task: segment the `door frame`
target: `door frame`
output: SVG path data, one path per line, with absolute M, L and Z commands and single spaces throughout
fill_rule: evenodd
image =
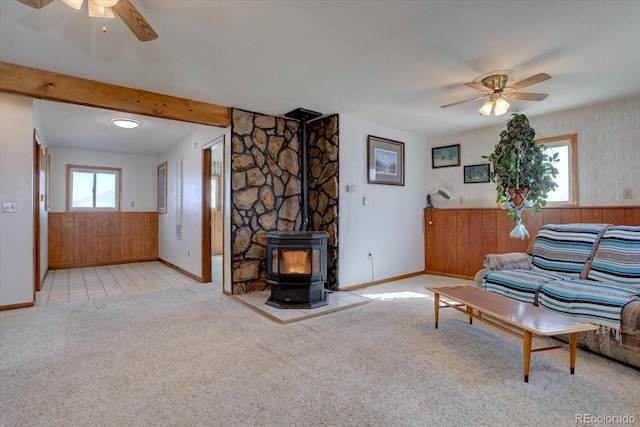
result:
M 41 264 L 41 232 L 40 221 L 41 217 L 40 213 L 42 200 L 40 199 L 44 189 L 41 186 L 41 171 L 43 167 L 42 156 L 42 146 L 37 134 L 36 129 L 33 132 L 33 221 L 34 233 L 33 270 L 34 278 L 33 282 L 34 294 L 33 298 L 36 299 L 36 292 L 41 290 L 42 281 L 41 276 L 42 267 Z
M 202 269 L 201 275 L 203 283 L 212 282 L 212 262 L 211 233 L 212 224 L 211 209 L 211 173 L 212 149 L 222 143 L 223 157 L 225 160 L 226 140 L 225 134 L 220 136 L 202 146 L 203 150 L 202 177 L 202 247 L 201 251 L 202 257 L 201 261 Z M 225 207 L 225 184 L 220 185 L 220 208 L 224 213 Z M 225 251 L 223 242 L 222 261 L 222 281 L 224 290 L 224 279 Z M 221 178 L 223 183 L 226 181 L 224 167 Z M 222 239 L 224 243 L 224 226 Z

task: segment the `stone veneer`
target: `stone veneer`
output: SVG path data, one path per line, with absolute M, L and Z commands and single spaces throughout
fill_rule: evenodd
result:
M 329 235 L 327 247 L 327 270 L 328 275 L 327 288 L 334 290 L 338 290 L 338 217 L 339 195 L 339 165 L 338 161 L 339 147 L 339 124 L 338 115 L 332 115 L 309 123 L 308 127 L 309 135 L 308 139 L 309 153 L 309 229 L 316 231 L 327 231 Z
M 299 121 L 232 109 L 231 211 L 232 267 L 232 294 L 239 294 L 266 289 L 266 231 L 295 231 L 300 229 L 302 218 L 301 164 L 298 135 Z M 309 124 L 309 230 L 329 232 L 328 249 L 328 288 L 337 289 L 337 277 L 338 161 L 338 115 L 320 119 Z

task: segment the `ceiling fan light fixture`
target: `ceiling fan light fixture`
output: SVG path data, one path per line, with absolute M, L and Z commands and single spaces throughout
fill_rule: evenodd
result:
M 494 101 L 490 99 L 482 105 L 483 106 L 479 109 L 479 113 L 484 116 L 489 116 L 491 113 L 494 103 Z
M 113 118 L 109 121 L 116 126 L 121 127 L 119 128 L 131 129 L 139 127 L 142 123 L 140 121 L 128 118 Z
M 94 2 L 98 5 L 105 8 L 109 8 L 115 6 L 118 2 L 118 0 L 91 0 Z
M 510 108 L 510 104 L 504 99 L 500 97 L 494 101 L 495 105 L 494 112 L 495 116 L 499 116 L 505 114 L 508 110 Z
M 99 4 L 96 0 L 89 0 L 87 4 L 88 8 L 88 13 L 90 17 L 107 18 L 114 18 L 114 15 L 112 11 L 111 7 L 104 7 Z
M 73 8 L 77 10 L 80 9 L 83 3 L 83 0 L 63 0 L 64 3 Z

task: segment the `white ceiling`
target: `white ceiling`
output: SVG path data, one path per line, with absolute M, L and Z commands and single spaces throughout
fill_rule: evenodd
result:
M 550 97 L 540 102 L 510 100 L 512 108 L 532 116 L 640 94 L 640 1 L 261 1 L 131 0 L 160 36 L 156 41 L 140 43 L 118 18 L 109 20 L 107 33 L 102 32 L 103 19 L 87 17 L 86 10 L 73 10 L 59 0 L 38 11 L 13 0 L 0 0 L 0 60 L 93 80 L 279 116 L 299 106 L 327 114 L 341 113 L 430 137 L 501 123 L 510 116 L 486 117 L 478 115 L 479 101 L 441 110 L 441 105 L 482 95 L 463 84 L 488 71 L 506 69 L 516 70 L 520 80 L 544 71 L 553 78 L 522 91 L 548 93 Z M 108 115 L 93 111 L 79 124 L 78 106 L 50 106 L 43 102 L 37 104 L 50 145 L 78 144 L 99 138 L 100 147 L 116 146 L 109 126 L 103 124 Z M 157 150 L 165 140 L 193 131 L 192 125 L 142 118 L 145 124 L 134 137 L 130 135 L 126 150 Z

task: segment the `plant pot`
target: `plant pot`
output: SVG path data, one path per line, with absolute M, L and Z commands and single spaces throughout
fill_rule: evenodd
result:
M 518 191 L 514 188 L 509 188 L 508 191 L 509 197 L 510 195 L 510 200 L 515 207 L 519 207 L 523 205 L 525 199 L 530 190 L 529 188 L 525 188 L 521 191 Z

